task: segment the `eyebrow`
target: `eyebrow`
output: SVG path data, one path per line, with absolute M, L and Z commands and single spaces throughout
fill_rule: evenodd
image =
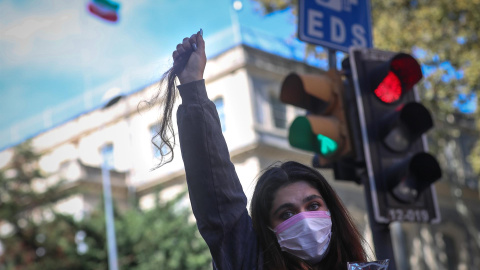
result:
M 285 203 L 281 205 L 274 211 L 273 215 L 275 215 L 281 210 L 286 208 L 290 208 L 296 206 L 292 203 Z M 303 199 L 302 202 L 303 203 L 305 203 L 311 201 L 315 199 L 321 199 L 323 202 L 323 198 L 321 196 L 314 194 L 309 196 L 308 196 Z

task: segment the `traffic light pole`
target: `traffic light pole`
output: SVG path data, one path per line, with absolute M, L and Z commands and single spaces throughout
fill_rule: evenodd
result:
M 396 265 L 392 241 L 389 224 L 379 223 L 375 220 L 370 186 L 368 175 L 365 174 L 362 179 L 364 186 L 368 214 L 370 227 L 372 232 L 372 236 L 374 245 L 375 253 L 377 260 L 390 259 L 388 270 L 396 270 Z
M 336 69 L 336 50 L 332 49 L 328 49 L 328 63 L 329 69 Z
M 368 175 L 364 174 L 362 181 L 365 187 L 365 193 L 370 226 L 372 233 L 376 257 L 379 260 L 389 259 L 389 270 L 396 270 L 396 266 L 392 240 L 390 230 L 389 224 L 378 223 L 375 219 L 374 214 L 370 185 Z M 328 61 L 329 69 L 336 68 L 336 51 L 333 49 L 328 49 Z

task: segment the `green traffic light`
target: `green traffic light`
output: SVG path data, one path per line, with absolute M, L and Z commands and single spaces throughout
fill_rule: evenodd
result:
M 326 136 L 321 134 L 317 134 L 313 133 L 311 124 L 307 117 L 302 116 L 295 119 L 291 125 L 289 131 L 289 141 L 291 146 L 308 151 L 314 152 L 319 154 L 324 157 L 328 157 L 338 150 L 338 146 L 337 142 L 330 138 Z
M 317 139 L 319 143 L 319 148 L 320 154 L 326 157 L 331 155 L 332 154 L 337 151 L 338 147 L 338 144 L 333 140 L 321 134 L 317 134 Z

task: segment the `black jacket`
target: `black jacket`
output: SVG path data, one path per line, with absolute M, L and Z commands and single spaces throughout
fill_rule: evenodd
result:
M 223 134 L 215 105 L 208 98 L 205 86 L 204 80 L 201 80 L 178 86 L 183 101 L 177 112 L 177 120 L 181 151 L 185 167 L 187 181 L 192 208 L 197 221 L 198 229 L 209 247 L 213 260 L 214 269 L 243 269 L 247 270 L 262 269 L 261 257 L 251 219 L 246 209 L 247 201 L 233 164 L 230 160 L 229 152 Z

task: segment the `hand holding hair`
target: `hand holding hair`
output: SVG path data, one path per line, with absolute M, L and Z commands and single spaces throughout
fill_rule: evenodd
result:
M 179 79 L 181 84 L 185 84 L 194 81 L 203 79 L 203 75 L 206 63 L 205 47 L 205 43 L 203 39 L 203 30 L 200 30 L 189 38 L 184 38 L 182 43 L 178 44 L 175 50 L 172 55 L 174 60 L 174 69 L 178 68 L 176 74 Z
M 172 55 L 174 60 L 173 66 L 168 71 L 164 73 L 160 81 L 160 88 L 158 94 L 149 102 L 155 105 L 155 100 L 159 97 L 163 110 L 162 117 L 160 121 L 160 127 L 158 132 L 152 139 L 152 143 L 157 147 L 161 154 L 160 161 L 157 168 L 173 160 L 174 154 L 173 149 L 175 145 L 175 134 L 172 123 L 172 112 L 176 97 L 176 76 L 182 85 L 191 82 L 203 79 L 203 75 L 206 64 L 205 43 L 203 39 L 203 30 L 201 29 L 197 33 L 183 39 L 182 43 L 178 44 Z M 160 137 L 160 143 L 156 144 L 156 137 Z

